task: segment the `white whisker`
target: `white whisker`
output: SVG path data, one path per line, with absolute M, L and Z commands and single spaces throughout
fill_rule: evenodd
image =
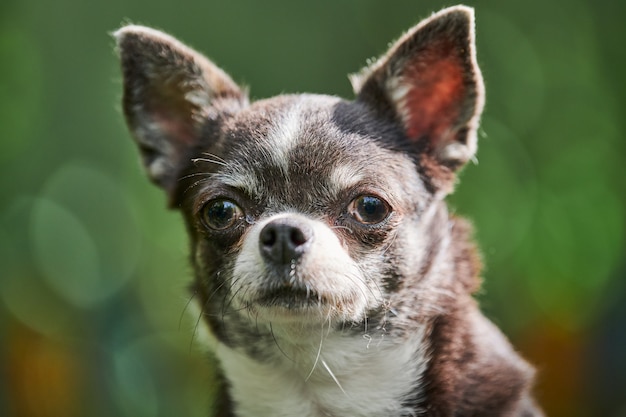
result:
M 305 379 L 305 382 L 309 380 L 309 379 L 312 375 L 317 365 L 320 358 L 323 344 L 324 336 L 323 323 L 321 327 L 320 341 L 315 360 L 311 369 L 309 373 Z
M 204 162 L 219 165 L 223 166 L 227 166 L 227 164 L 225 162 L 217 160 L 204 158 L 194 158 L 191 160 L 196 166 L 198 163 L 199 162 Z
M 321 362 L 333 380 L 340 389 L 346 396 L 346 397 L 350 397 L 349 396 L 343 388 L 342 386 L 328 365 L 325 360 L 322 359 Z

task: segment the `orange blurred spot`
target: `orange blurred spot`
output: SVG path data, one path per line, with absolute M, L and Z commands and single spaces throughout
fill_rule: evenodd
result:
M 9 329 L 6 340 L 7 356 L 7 365 L 8 399 L 11 403 L 14 415 L 18 417 L 71 417 L 80 415 L 80 404 L 82 400 L 81 380 L 75 358 L 67 347 L 47 338 L 24 326 L 18 324 Z
M 585 408 L 587 403 L 584 390 L 585 362 L 584 343 L 586 339 L 581 332 L 572 331 L 547 320 L 543 323 L 537 323 L 529 328 L 527 333 L 520 336 L 517 345 L 528 360 L 538 368 L 536 392 L 538 400 L 547 415 L 554 417 L 574 417 L 592 415 Z

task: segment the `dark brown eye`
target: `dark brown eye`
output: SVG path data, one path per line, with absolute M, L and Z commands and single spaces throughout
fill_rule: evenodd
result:
M 351 202 L 348 207 L 348 213 L 358 222 L 369 225 L 381 223 L 383 221 L 389 216 L 391 209 L 385 201 L 377 197 L 370 195 L 364 195 L 358 197 Z
M 244 217 L 243 210 L 238 205 L 231 201 L 226 199 L 218 199 L 209 202 L 204 207 L 201 214 L 203 222 L 208 227 L 215 230 L 224 230 L 233 226 Z

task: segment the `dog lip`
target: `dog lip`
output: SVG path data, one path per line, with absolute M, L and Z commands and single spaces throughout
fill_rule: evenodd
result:
M 258 304 L 265 307 L 282 307 L 290 309 L 295 309 L 320 305 L 325 303 L 325 299 L 311 289 L 307 288 L 293 287 L 286 285 L 279 288 L 269 290 L 261 294 L 255 301 Z

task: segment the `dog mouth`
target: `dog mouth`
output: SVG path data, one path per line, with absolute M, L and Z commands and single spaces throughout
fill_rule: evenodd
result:
M 304 288 L 285 286 L 279 288 L 273 289 L 263 292 L 260 296 L 255 299 L 255 303 L 261 307 L 270 308 L 284 308 L 290 310 L 298 310 L 319 307 L 328 303 L 328 300 L 308 286 Z

